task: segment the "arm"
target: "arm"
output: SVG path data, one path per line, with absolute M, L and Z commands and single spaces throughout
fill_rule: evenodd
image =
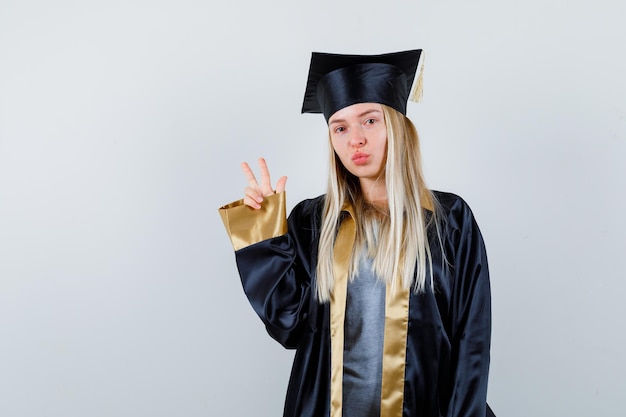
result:
M 284 346 L 290 348 L 294 348 L 307 314 L 311 283 L 310 272 L 298 254 L 297 229 L 291 220 L 294 233 L 287 233 L 288 226 L 285 217 L 285 192 L 266 197 L 261 210 L 255 210 L 244 204 L 242 200 L 222 207 L 220 213 L 235 249 L 236 260 L 244 290 L 254 310 L 264 323 L 269 334 Z
M 485 247 L 481 234 L 470 209 L 460 198 L 453 210 L 455 217 L 449 220 L 454 231 L 450 239 L 454 246 L 449 253 L 455 255 L 448 260 L 452 263 L 452 277 L 454 281 L 454 287 L 452 295 L 452 304 L 454 323 L 452 346 L 453 362 L 453 383 L 451 399 L 448 409 L 448 417 L 482 417 L 486 415 L 486 404 L 487 386 L 490 356 L 491 320 L 491 303 L 489 274 Z
M 235 250 L 237 264 L 244 290 L 254 310 L 264 323 L 269 334 L 285 347 L 295 347 L 302 324 L 305 320 L 310 290 L 310 272 L 302 267 L 303 261 L 298 255 L 298 246 L 296 234 L 299 228 L 295 223 L 291 226 L 292 233 L 288 233 L 286 216 L 285 187 L 286 177 L 281 177 L 276 184 L 276 192 L 272 189 L 269 171 L 263 158 L 258 160 L 261 170 L 261 184 L 259 184 L 247 163 L 242 163 L 242 169 L 248 180 L 244 199 L 235 202 L 220 208 L 220 214 Z

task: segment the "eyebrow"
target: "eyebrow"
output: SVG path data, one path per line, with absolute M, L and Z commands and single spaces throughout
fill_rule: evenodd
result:
M 376 109 L 368 109 L 357 115 L 357 119 L 365 116 L 371 113 L 382 113 L 380 110 Z M 329 123 L 329 125 L 335 124 L 338 123 L 345 123 L 345 119 L 331 119 Z

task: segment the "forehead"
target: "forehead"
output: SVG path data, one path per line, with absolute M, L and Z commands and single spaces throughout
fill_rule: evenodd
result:
M 329 120 L 329 124 L 335 123 L 338 121 L 343 121 L 352 118 L 357 118 L 375 113 L 383 114 L 382 106 L 378 103 L 358 103 L 343 108 L 339 110 L 332 115 Z

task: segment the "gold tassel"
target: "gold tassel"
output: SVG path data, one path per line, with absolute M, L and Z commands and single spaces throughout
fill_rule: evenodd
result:
M 419 73 L 414 83 L 413 90 L 410 97 L 411 101 L 419 103 L 421 102 L 423 95 L 423 78 L 424 64 L 425 54 L 423 50 L 420 55 L 419 64 Z

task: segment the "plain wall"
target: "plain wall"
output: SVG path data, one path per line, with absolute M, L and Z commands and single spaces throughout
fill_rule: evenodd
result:
M 3 0 L 0 4 L 0 417 L 280 416 L 292 355 L 268 337 L 242 292 L 230 246 L 216 208 L 240 197 L 246 183 L 238 163 L 266 156 L 274 179 L 287 174 L 288 206 L 324 192 L 327 167 L 326 125 L 321 115 L 299 115 L 311 51 L 368 54 L 422 48 L 426 50 L 424 103 L 409 105 L 408 114 L 420 131 L 427 180 L 431 188 L 459 193 L 471 204 L 487 243 L 492 277 L 494 319 L 489 401 L 499 417 L 625 415 L 626 369 L 623 317 L 626 192 L 626 69 L 623 1 L 346 1 L 202 2 L 193 0 L 56 2 Z

